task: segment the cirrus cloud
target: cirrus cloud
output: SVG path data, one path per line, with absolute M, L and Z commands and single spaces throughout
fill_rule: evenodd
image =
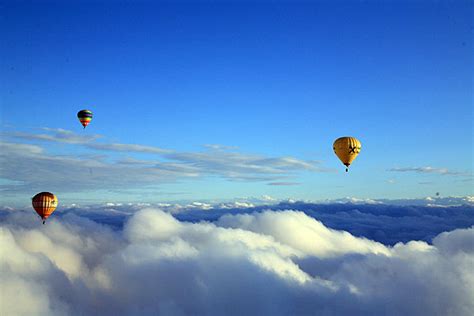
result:
M 400 167 L 388 169 L 387 171 L 394 172 L 411 172 L 423 174 L 437 174 L 441 175 L 460 176 L 472 176 L 472 174 L 468 172 L 463 172 L 450 170 L 447 168 L 438 168 L 427 166 L 425 167 Z
M 85 190 L 97 190 L 103 188 L 110 190 L 151 186 L 201 177 L 217 176 L 232 181 L 269 181 L 273 183 L 295 177 L 301 172 L 321 172 L 326 170 L 320 167 L 318 161 L 307 161 L 291 157 L 274 157 L 238 152 L 235 147 L 216 145 L 205 145 L 204 151 L 184 152 L 147 145 L 97 142 L 101 135 L 82 135 L 63 129 L 43 128 L 44 133 L 9 132 L 2 135 L 10 141 L 3 140 L 0 145 L 2 149 L 0 156 L 1 169 L 0 176 L 3 180 L 2 189 L 5 193 L 26 192 L 40 190 L 45 187 L 45 180 L 51 190 L 59 189 L 74 192 Z M 74 150 L 81 149 L 81 155 L 74 154 L 60 155 L 54 152 L 55 146 L 45 146 L 42 141 L 72 145 Z M 14 142 L 18 139 L 34 142 L 34 145 Z M 147 154 L 148 158 L 144 159 L 142 154 Z M 68 180 L 74 178 L 74 183 Z

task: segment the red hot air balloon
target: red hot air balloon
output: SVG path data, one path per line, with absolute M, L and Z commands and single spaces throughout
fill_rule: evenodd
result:
M 58 204 L 58 200 L 56 196 L 53 194 L 49 192 L 43 192 L 36 194 L 32 199 L 32 205 L 35 210 L 42 219 L 44 224 L 47 218 L 53 213 L 56 208 Z

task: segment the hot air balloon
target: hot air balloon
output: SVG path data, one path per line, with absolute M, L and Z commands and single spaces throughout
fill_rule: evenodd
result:
M 78 112 L 77 116 L 79 120 L 85 129 L 92 119 L 93 116 L 92 111 L 88 110 L 82 110 Z
M 348 168 L 352 162 L 358 155 L 361 149 L 361 145 L 360 141 L 353 137 L 341 137 L 334 141 L 333 148 L 335 153 L 341 161 L 346 167 L 346 173 L 348 170 Z
M 58 204 L 58 202 L 57 197 L 53 194 L 49 192 L 43 192 L 36 194 L 32 199 L 32 203 L 33 207 L 38 214 L 42 219 L 44 224 L 47 218 L 53 213 L 56 208 Z

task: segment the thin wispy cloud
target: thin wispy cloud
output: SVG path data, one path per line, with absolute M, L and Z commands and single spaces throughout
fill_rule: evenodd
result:
M 157 147 L 151 146 L 147 146 L 135 144 L 108 143 L 93 143 L 91 144 L 87 144 L 87 147 L 93 149 L 106 151 L 129 152 L 146 153 L 159 154 L 163 154 L 172 153 L 173 151 L 168 149 L 164 149 Z
M 36 133 L 11 132 L 4 135 L 13 141 L 3 143 L 0 157 L 2 165 L 0 176 L 5 179 L 16 183 L 10 182 L 1 186 L 5 191 L 25 191 L 41 189 L 46 182 L 51 189 L 59 188 L 70 191 L 81 190 L 96 190 L 100 188 L 114 189 L 153 185 L 209 176 L 217 176 L 232 181 L 270 181 L 275 182 L 293 177 L 299 172 L 315 172 L 324 171 L 317 161 L 306 161 L 291 157 L 272 157 L 238 152 L 235 147 L 216 145 L 205 145 L 203 151 L 193 152 L 184 152 L 152 146 L 132 144 L 97 142 L 101 135 L 86 136 L 62 129 L 43 128 L 47 133 Z M 68 144 L 84 150 L 90 150 L 89 154 L 56 155 L 50 146 L 45 146 L 37 141 L 45 141 Z M 134 157 L 134 155 L 144 153 L 153 155 L 157 158 L 146 159 Z M 18 138 L 36 143 L 34 144 L 21 144 L 13 142 Z M 97 150 L 103 152 L 103 156 L 98 156 L 93 152 Z
M 3 150 L 0 152 L 9 152 L 18 154 L 33 155 L 42 153 L 44 151 L 42 147 L 36 145 L 24 144 L 12 143 L 4 142 L 0 142 L 0 148 Z
M 463 172 L 450 170 L 447 168 L 437 168 L 428 166 L 426 167 L 400 167 L 388 169 L 387 171 L 394 172 L 410 172 L 422 174 L 437 174 L 441 175 L 462 176 L 471 176 L 473 175 L 468 172 Z
M 302 183 L 296 182 L 272 182 L 268 183 L 268 185 L 275 186 L 290 186 L 299 185 Z
M 98 139 L 103 136 L 97 134 L 89 135 L 81 135 L 68 130 L 63 129 L 59 128 L 49 128 L 45 127 L 40 129 L 51 133 L 47 134 L 40 134 L 20 132 L 12 132 L 4 133 L 4 136 L 23 139 L 28 140 L 36 140 L 54 142 L 73 144 L 87 144 Z
M 253 177 L 254 176 L 267 179 L 277 178 L 279 175 L 283 176 L 288 175 L 295 171 L 319 171 L 316 164 L 290 157 L 267 157 L 256 155 L 246 154 L 235 152 L 229 152 L 221 150 L 209 150 L 211 151 L 199 152 L 176 153 L 165 155 L 167 159 L 178 161 L 182 163 L 187 164 L 214 174 L 223 174 L 227 177 L 232 178 L 240 178 L 240 174 Z M 244 180 L 248 177 L 242 177 Z
M 228 146 L 217 144 L 205 144 L 204 147 L 214 150 L 237 150 L 240 148 L 237 146 Z

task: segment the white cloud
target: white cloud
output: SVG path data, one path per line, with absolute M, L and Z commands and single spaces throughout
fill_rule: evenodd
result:
M 269 180 L 285 178 L 294 171 L 321 171 L 314 165 L 318 163 L 304 161 L 289 157 L 274 157 L 270 158 L 257 155 L 246 154 L 221 150 L 212 150 L 204 152 L 178 153 L 169 154 L 165 156 L 168 159 L 192 166 L 207 173 L 214 174 L 219 174 L 228 178 L 243 179 L 259 178 L 262 180 Z
M 44 152 L 43 148 L 39 146 L 35 145 L 25 144 L 21 144 L 4 142 L 0 142 L 0 147 L 2 150 L 2 152 L 5 152 L 13 154 L 22 154 L 26 156 L 40 154 Z
M 319 172 L 324 170 L 317 166 L 319 162 L 302 160 L 291 157 L 273 157 L 237 152 L 235 147 L 216 145 L 206 145 L 206 150 L 195 152 L 182 152 L 148 145 L 96 142 L 100 135 L 84 135 L 61 129 L 42 128 L 46 133 L 8 132 L 3 135 L 10 139 L 19 139 L 36 142 L 43 141 L 67 144 L 87 153 L 83 154 L 59 155 L 54 153 L 55 146 L 41 144 L 21 144 L 10 141 L 1 143 L 2 153 L 0 154 L 2 189 L 12 192 L 29 192 L 44 188 L 46 179 L 51 190 L 58 188 L 67 188 L 71 191 L 106 189 L 130 189 L 164 183 L 214 176 L 221 177 L 230 181 L 270 181 L 274 184 L 283 184 L 276 181 L 295 177 L 298 172 Z M 73 178 L 74 182 L 65 185 L 64 180 Z M 101 156 L 97 156 L 96 150 L 106 152 Z M 150 154 L 151 158 L 143 159 L 143 154 Z
M 271 212 L 267 211 L 262 213 L 237 215 L 225 215 L 218 220 L 217 224 L 225 227 L 240 228 L 269 235 L 279 242 L 289 245 L 305 254 L 323 258 L 337 256 L 350 253 L 372 253 L 390 255 L 386 248 L 381 244 L 361 238 L 357 238 L 346 232 L 333 230 L 329 229 L 320 222 L 308 216 L 301 212 Z
M 219 208 L 220 209 L 244 209 L 251 208 L 255 207 L 255 204 L 252 203 L 247 201 L 235 201 L 233 202 L 221 203 L 217 205 L 211 205 L 209 209 Z
M 86 146 L 93 149 L 108 151 L 130 152 L 149 153 L 159 154 L 170 153 L 174 152 L 172 150 L 164 149 L 158 147 L 152 146 L 147 146 L 135 144 L 105 143 L 93 143 Z
M 346 197 L 344 198 L 336 199 L 325 201 L 328 203 L 343 203 L 362 204 L 379 204 L 383 203 L 381 200 L 365 198 L 350 197 Z
M 121 228 L 128 217 L 140 210 L 147 207 L 158 208 L 173 214 L 182 221 L 192 222 L 201 221 L 216 221 L 225 214 L 249 214 L 267 210 L 280 211 L 290 209 L 300 211 L 322 222 L 328 227 L 339 230 L 345 230 L 356 236 L 363 237 L 380 242 L 387 245 L 393 245 L 401 241 L 420 240 L 431 242 L 434 237 L 440 233 L 458 228 L 466 228 L 474 225 L 473 196 L 465 197 L 429 197 L 421 199 L 386 200 L 378 200 L 347 198 L 316 203 L 292 200 L 291 199 L 279 202 L 263 198 L 247 197 L 239 198 L 226 202 L 201 200 L 192 202 L 172 203 L 111 203 L 85 206 L 81 204 L 67 205 L 62 203 L 60 208 L 54 215 L 59 216 L 65 216 L 69 214 L 79 214 L 96 222 Z M 5 206 L 0 209 L 0 217 L 19 209 Z
M 204 147 L 215 150 L 236 150 L 240 148 L 237 146 L 228 146 L 217 144 L 205 144 Z
M 144 209 L 134 214 L 122 230 L 113 230 L 72 214 L 52 219 L 43 227 L 30 213 L 14 212 L 3 218 L 0 230 L 0 288 L 2 295 L 1 314 L 27 315 L 32 314 L 62 315 L 66 314 L 139 315 L 289 315 L 340 314 L 363 315 L 371 314 L 398 315 L 471 315 L 474 308 L 473 248 L 474 228 L 457 230 L 437 236 L 431 245 L 420 241 L 400 243 L 392 247 L 325 227 L 322 223 L 300 212 L 289 211 L 256 213 L 244 215 L 226 215 L 214 224 L 207 222 L 181 222 L 169 214 L 155 209 Z
M 60 128 L 40 128 L 45 131 L 50 132 L 49 134 L 36 134 L 32 133 L 16 132 L 7 133 L 4 135 L 11 137 L 24 139 L 29 140 L 37 140 L 55 142 L 74 144 L 86 144 L 102 137 L 101 135 L 95 134 L 78 134 L 71 131 Z
M 426 167 L 413 167 L 393 168 L 389 169 L 386 171 L 397 172 L 412 172 L 424 174 L 437 174 L 441 175 L 462 176 L 472 176 L 472 173 L 466 172 L 462 172 L 450 170 L 447 168 L 437 168 L 428 166 Z
M 276 199 L 268 195 L 262 195 L 261 198 L 261 200 L 269 202 L 267 201 L 276 201 Z
M 41 147 L 34 145 L 7 143 L 1 143 L 0 162 L 1 168 L 0 177 L 7 180 L 21 182 L 11 184 L 7 183 L 1 185 L 5 191 L 26 192 L 37 191 L 47 187 L 51 190 L 67 190 L 71 192 L 82 190 L 112 189 L 163 182 L 175 181 L 177 173 L 157 168 L 137 168 L 112 162 L 92 156 L 79 157 L 71 155 L 54 155 L 47 152 Z M 180 172 L 179 176 L 186 178 L 186 174 Z

